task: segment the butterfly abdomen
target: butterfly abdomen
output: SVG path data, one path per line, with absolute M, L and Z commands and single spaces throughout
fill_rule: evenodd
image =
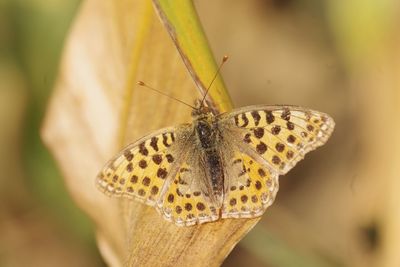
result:
M 213 150 L 207 151 L 205 155 L 206 155 L 209 168 L 210 177 L 211 179 L 211 183 L 214 195 L 221 196 L 223 191 L 223 184 L 224 179 L 223 168 L 221 160 L 217 150 Z
M 221 157 L 218 151 L 217 146 L 218 131 L 212 127 L 215 127 L 206 120 L 198 120 L 195 124 L 195 129 L 202 152 L 201 154 L 204 156 L 204 161 L 206 164 L 205 168 L 205 172 L 207 175 L 207 182 L 210 186 L 208 187 L 213 191 L 208 193 L 213 196 L 212 198 L 218 203 L 222 196 L 224 183 L 224 175 Z

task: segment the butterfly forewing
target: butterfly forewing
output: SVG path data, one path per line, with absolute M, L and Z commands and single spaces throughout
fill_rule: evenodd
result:
M 159 197 L 168 175 L 172 171 L 178 156 L 170 148 L 175 141 L 176 134 L 173 128 L 166 128 L 143 138 L 125 148 L 113 159 L 109 161 L 97 177 L 97 187 L 107 194 L 115 196 L 124 196 L 134 198 L 153 206 Z
M 288 106 L 251 106 L 234 111 L 230 113 L 221 115 L 221 124 L 228 128 L 236 128 L 240 130 L 231 129 L 228 134 L 229 138 L 235 139 L 241 149 L 246 151 L 251 156 L 264 159 L 264 164 L 270 169 L 280 174 L 285 174 L 308 152 L 325 143 L 333 131 L 334 123 L 332 119 L 327 115 L 323 113 L 298 107 Z

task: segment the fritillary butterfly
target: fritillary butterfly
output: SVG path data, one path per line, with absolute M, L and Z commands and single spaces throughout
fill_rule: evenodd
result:
M 97 178 L 97 186 L 108 195 L 132 198 L 154 207 L 168 220 L 179 226 L 187 226 L 214 221 L 224 218 L 250 218 L 261 216 L 274 201 L 278 188 L 278 176 L 286 173 L 310 151 L 324 144 L 330 136 L 334 128 L 334 120 L 326 114 L 308 109 L 294 106 L 250 106 L 237 109 L 227 113 L 215 115 L 201 102 L 192 112 L 193 122 L 159 130 L 144 137 L 129 145 L 108 162 Z

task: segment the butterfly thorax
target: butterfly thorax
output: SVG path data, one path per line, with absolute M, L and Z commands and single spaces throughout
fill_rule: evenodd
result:
M 215 122 L 215 116 L 209 111 L 207 111 L 194 115 L 194 121 L 193 125 L 201 156 L 206 178 L 204 182 L 207 193 L 215 204 L 218 206 L 222 205 L 224 188 L 224 176 L 221 156 L 218 147 L 221 136 Z

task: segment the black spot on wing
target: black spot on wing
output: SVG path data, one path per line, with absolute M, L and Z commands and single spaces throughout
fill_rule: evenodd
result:
M 255 126 L 259 126 L 258 125 L 260 121 L 261 117 L 258 111 L 252 111 L 251 114 L 254 120 Z
M 242 116 L 241 116 L 244 123 L 242 123 L 244 124 L 240 126 L 242 127 L 246 127 L 248 125 L 249 121 L 245 113 L 242 113 Z
M 139 146 L 139 151 L 142 155 L 146 156 L 148 155 L 148 151 L 146 147 L 145 146 L 145 142 L 142 142 Z
M 271 111 L 265 111 L 266 115 L 266 120 L 268 124 L 270 124 L 274 122 L 275 120 L 275 118 Z
M 155 150 L 153 151 L 158 151 L 159 147 L 158 149 L 158 143 L 157 145 L 158 139 L 157 137 L 152 137 L 151 139 L 150 146 Z

